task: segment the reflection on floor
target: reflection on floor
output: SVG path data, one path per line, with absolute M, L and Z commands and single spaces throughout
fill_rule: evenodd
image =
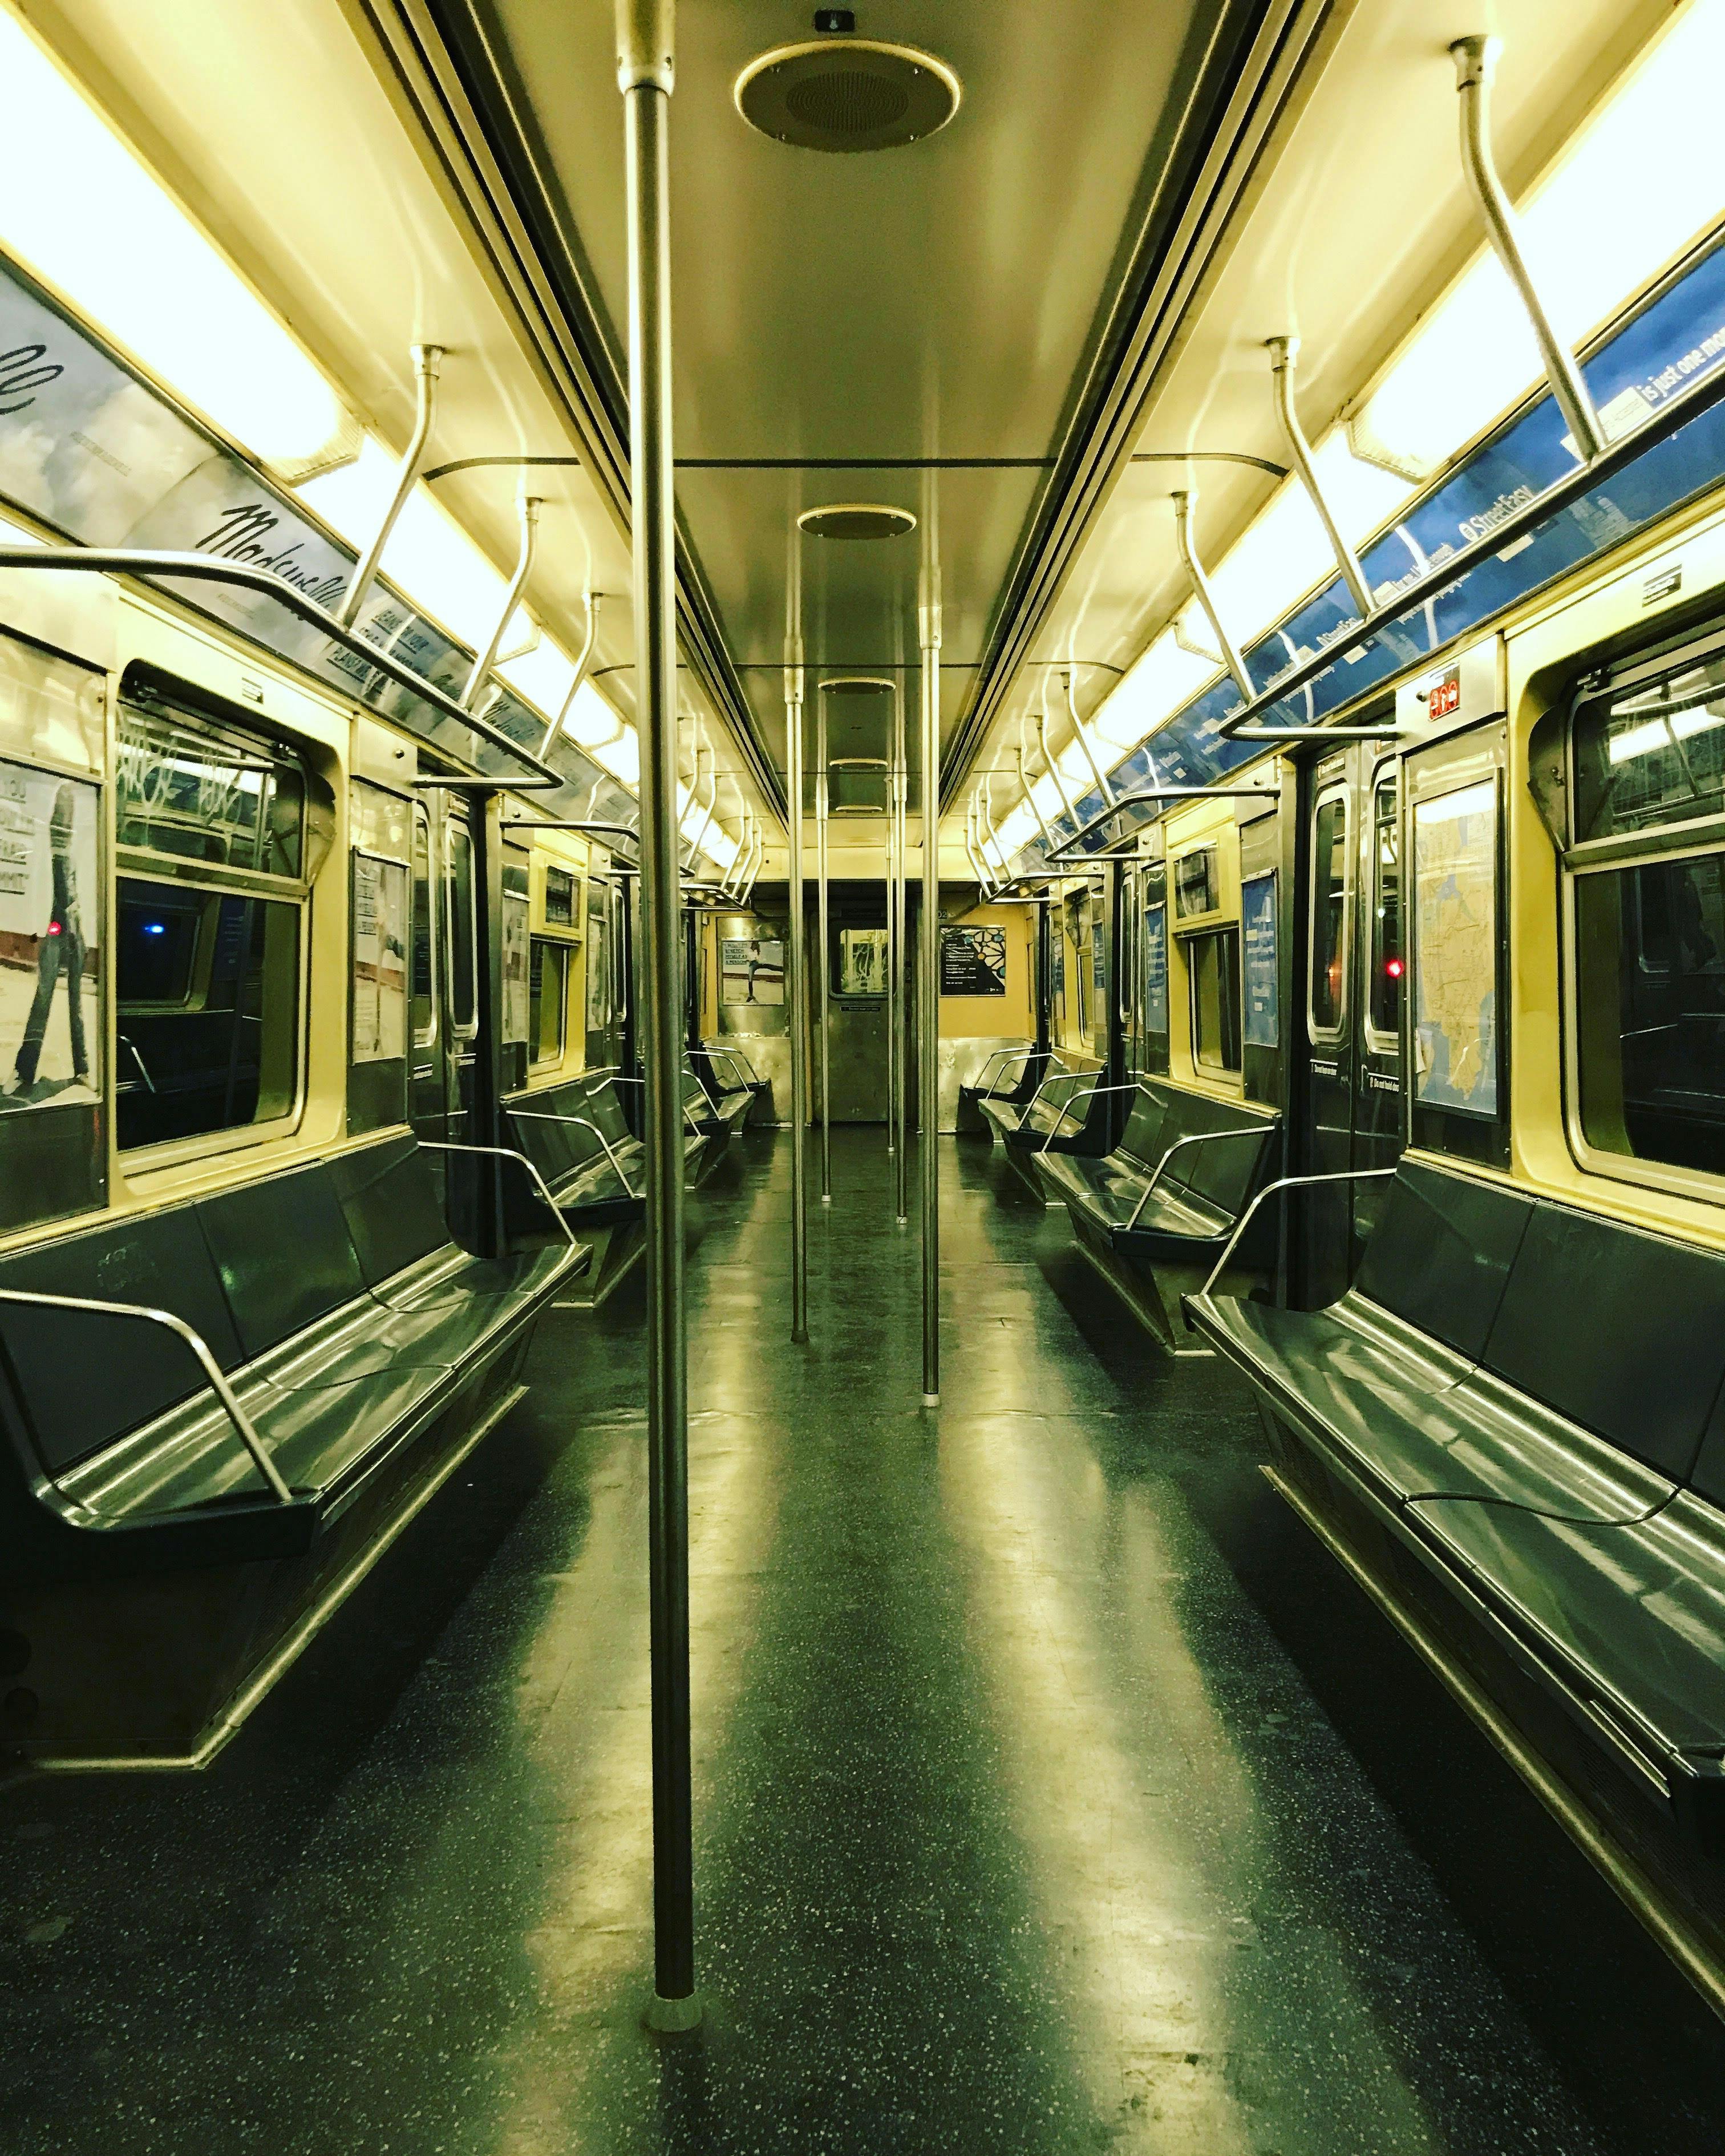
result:
M 978 1141 L 944 1145 L 943 1406 L 920 1409 L 915 1240 L 893 1225 L 881 1134 L 837 1133 L 834 1204 L 813 1220 L 810 1347 L 788 1342 L 788 1141 L 753 1133 L 699 1199 L 691 1280 L 693 1587 L 704 2030 L 660 2041 L 639 2026 L 650 1969 L 639 1291 L 542 1328 L 532 1392 L 214 1768 L 198 1780 L 17 1784 L 0 1793 L 2 2149 L 8 2155 L 272 2155 L 564 2156 L 564 2152 L 1085 2152 L 1669 2151 L 1717 2149 L 1725 2115 L 1721 2035 L 1554 1829 L 1267 1491 L 1250 1404 L 1214 1363 L 1162 1362 L 1071 1254 L 1063 1216 L 1032 1209 Z

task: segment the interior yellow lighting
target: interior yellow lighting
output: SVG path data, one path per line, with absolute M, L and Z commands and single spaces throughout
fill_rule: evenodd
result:
M 629 791 L 638 791 L 639 778 L 639 741 L 634 727 L 625 721 L 619 721 L 619 730 L 611 739 L 595 744 L 589 752 L 598 763 Z
M 499 665 L 496 673 L 514 690 L 526 699 L 548 721 L 562 710 L 575 677 L 574 663 L 553 640 L 542 634 L 533 649 Z
M 160 380 L 259 459 L 279 467 L 305 469 L 339 442 L 348 423 L 333 389 L 304 351 L 9 12 L 0 8 L 0 80 L 6 86 L 6 121 L 0 143 L 0 241 Z
M 1586 339 L 1625 300 L 1718 218 L 1722 203 L 1717 150 L 1717 85 L 1725 69 L 1725 0 L 1692 0 L 1573 140 L 1560 160 L 1519 205 L 1524 254 L 1558 336 L 1572 346 Z M 1538 354 L 1524 314 L 1494 255 L 1484 250 L 1435 306 L 1360 413 L 1363 431 L 1399 458 L 1435 471 L 1541 377 Z M 1638 397 L 1601 413 L 1608 436 L 1621 433 L 1646 409 Z M 1510 50 L 1502 65 L 1537 69 L 1537 54 Z M 1444 71 L 1435 69 L 1433 95 L 1447 93 Z

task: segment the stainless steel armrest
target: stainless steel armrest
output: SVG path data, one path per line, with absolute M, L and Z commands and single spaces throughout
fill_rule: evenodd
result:
M 1274 1126 L 1266 1126 L 1265 1129 L 1189 1134 L 1173 1141 L 1162 1155 L 1126 1226 L 1128 1230 L 1136 1225 L 1141 1213 L 1160 1179 L 1163 1173 L 1173 1154 L 1184 1146 L 1204 1143 L 1225 1142 L 1230 1139 L 1250 1138 L 1260 1145 Z
M 507 1111 L 512 1120 L 541 1120 L 588 1128 L 598 1138 L 610 1166 L 622 1184 L 625 1194 L 634 1198 L 640 1194 L 634 1190 L 609 1142 L 598 1125 L 586 1117 L 552 1111 L 510 1108 Z
M 25 1305 L 75 1310 L 152 1323 L 174 1332 L 188 1346 L 252 1460 L 275 1497 L 283 1503 L 292 1503 L 293 1493 L 280 1475 L 203 1337 L 194 1328 L 172 1313 L 150 1306 L 9 1289 L 0 1290 L 0 1301 Z
M 442 1141 L 431 1141 L 421 1138 L 418 1142 L 422 1149 L 514 1158 L 526 1170 L 544 1201 L 550 1208 L 572 1253 L 580 1251 L 581 1246 L 562 1215 L 541 1173 L 531 1159 L 518 1149 Z
M 1398 1171 L 1394 1167 L 1373 1170 L 1359 1169 L 1280 1178 L 1265 1186 L 1254 1198 L 1241 1215 L 1217 1263 L 1199 1292 L 1207 1296 L 1224 1269 L 1245 1230 L 1263 1202 L 1272 1194 L 1288 1188 L 1391 1177 Z

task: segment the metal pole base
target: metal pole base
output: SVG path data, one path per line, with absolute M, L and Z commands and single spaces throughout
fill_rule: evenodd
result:
M 905 1215 L 898 1215 L 895 1224 L 901 1229 L 905 1229 L 908 1227 L 908 1217 Z
M 793 1329 L 791 1337 L 793 1344 L 800 1345 L 807 1345 L 809 1337 L 807 1329 L 803 1328 Z
M 940 1393 L 931 1393 L 924 1392 L 922 1396 L 922 1403 L 926 1407 L 937 1407 L 941 1401 Z
M 822 1192 L 820 1202 L 824 1205 L 830 1205 L 832 1202 L 831 1194 L 828 1192 Z
M 693 1994 L 680 1999 L 667 1999 L 655 1993 L 645 2010 L 644 2018 L 646 2026 L 658 2033 L 668 2034 L 684 2033 L 699 2027 L 702 2019 L 702 2009 L 698 1995 Z

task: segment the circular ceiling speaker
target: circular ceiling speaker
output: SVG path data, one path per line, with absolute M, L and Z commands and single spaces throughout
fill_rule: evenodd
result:
M 916 529 L 916 517 L 907 510 L 888 505 L 862 503 L 834 503 L 809 509 L 798 515 L 798 529 L 813 537 L 854 541 L 879 540 L 904 536 Z
M 889 679 L 877 676 L 844 675 L 826 678 L 818 685 L 823 692 L 833 695 L 855 696 L 891 693 L 896 685 Z
M 748 64 L 737 80 L 733 95 L 739 112 L 750 125 L 778 141 L 822 151 L 848 153 L 879 151 L 913 143 L 943 127 L 958 109 L 962 89 L 956 74 L 937 57 L 916 49 L 846 36 L 797 44 L 768 51 Z

